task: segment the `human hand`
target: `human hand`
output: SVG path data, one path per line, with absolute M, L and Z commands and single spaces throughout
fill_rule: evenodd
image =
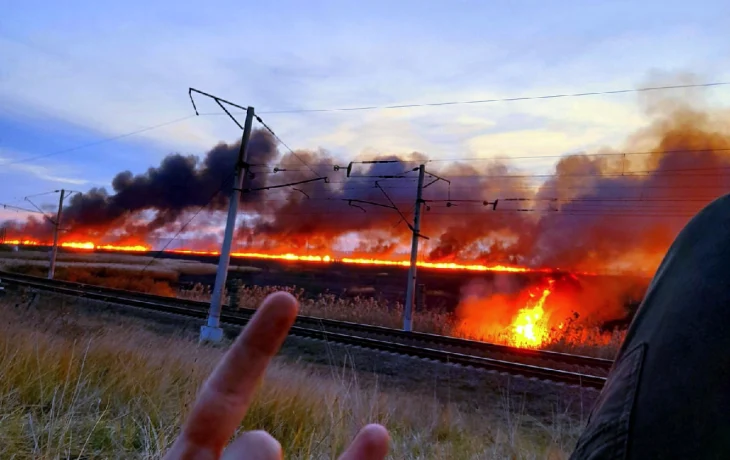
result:
M 282 459 L 281 445 L 270 435 L 264 431 L 252 431 L 244 433 L 226 447 L 229 440 L 239 426 L 251 403 L 255 390 L 272 358 L 280 348 L 296 318 L 298 307 L 296 299 L 288 293 L 278 292 L 268 296 L 219 363 L 205 383 L 180 434 L 164 458 L 169 460 L 184 459 L 206 460 L 211 459 L 239 459 L 254 460 Z M 339 460 L 383 460 L 388 452 L 389 437 L 385 427 L 373 424 L 363 428 Z

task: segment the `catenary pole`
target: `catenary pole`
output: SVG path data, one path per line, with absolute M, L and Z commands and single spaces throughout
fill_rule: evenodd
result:
M 422 197 L 423 187 L 425 172 L 425 165 L 421 164 L 419 168 L 418 185 L 412 236 L 412 242 L 408 280 L 404 313 L 404 317 L 403 330 L 408 332 L 412 331 L 412 316 L 416 283 L 418 246 L 420 235 L 420 222 L 421 210 L 423 202 Z
M 200 340 L 208 342 L 220 342 L 224 336 L 220 324 L 221 307 L 230 261 L 230 256 L 239 202 L 244 182 L 248 173 L 248 147 L 254 115 L 254 107 L 247 107 L 246 116 L 238 158 L 235 168 L 234 185 L 231 195 L 223 241 L 210 306 L 207 323 L 201 327 Z
M 58 240 L 61 222 L 63 203 L 65 196 L 65 190 L 61 188 L 59 202 L 56 219 L 53 223 L 54 227 L 53 238 L 53 244 L 51 252 L 50 263 L 48 275 L 48 279 L 53 279 L 55 274 L 55 270 L 57 254 L 58 250 Z

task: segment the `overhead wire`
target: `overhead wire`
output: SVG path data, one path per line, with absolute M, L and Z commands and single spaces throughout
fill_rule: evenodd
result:
M 681 203 L 708 203 L 720 195 L 689 198 L 654 198 L 650 197 L 640 198 L 623 197 L 615 198 L 589 198 L 585 199 L 577 198 L 543 197 L 517 197 L 492 193 L 478 199 L 470 198 L 466 199 L 458 197 L 447 199 L 436 199 L 424 198 L 424 202 L 431 208 L 447 208 L 456 207 L 480 209 L 493 207 L 495 200 L 503 205 L 507 203 L 516 202 L 551 203 L 574 210 L 584 208 L 595 210 L 597 207 L 608 206 L 622 210 L 644 210 L 648 208 L 665 209 L 670 209 Z M 362 201 L 354 197 L 350 198 L 344 195 L 329 196 L 324 198 L 309 195 L 305 198 L 301 198 L 300 202 L 330 203 L 334 204 L 338 203 L 344 206 L 342 202 L 355 201 Z M 390 206 L 382 205 L 390 208 L 412 205 L 412 200 L 389 199 Z M 258 200 L 259 203 L 291 202 L 291 197 L 284 198 L 266 198 Z M 514 209 L 499 208 L 500 211 L 509 211 Z
M 308 113 L 384 110 L 394 109 L 470 105 L 504 102 L 510 102 L 567 98 L 644 92 L 664 90 L 722 86 L 730 85 L 730 82 L 709 82 L 705 83 L 658 86 L 628 89 L 596 91 L 588 92 L 557 94 L 534 96 L 508 97 L 498 98 L 454 101 L 385 105 L 373 105 L 354 107 L 332 108 L 317 108 L 268 110 L 260 111 L 259 114 L 285 114 Z
M 268 110 L 258 112 L 256 118 L 268 130 L 297 158 L 311 171 L 319 176 L 310 165 L 305 162 L 261 119 L 260 114 L 293 113 L 387 109 L 473 104 L 493 102 L 508 102 L 528 100 L 538 100 L 616 94 L 638 92 L 705 87 L 713 87 L 730 85 L 730 82 L 710 82 L 706 83 L 661 86 L 616 90 L 588 92 L 567 94 L 557 94 L 538 96 L 500 98 L 479 100 L 442 102 L 415 104 L 401 104 L 381 106 L 371 106 L 329 109 Z M 190 115 L 120 134 L 85 143 L 68 148 L 0 163 L 5 166 L 29 162 L 110 142 L 164 127 L 190 119 L 199 114 L 196 107 L 196 115 Z M 622 155 L 647 154 L 655 152 L 623 152 L 619 153 L 593 154 L 595 155 Z M 563 155 L 555 156 L 513 157 L 511 159 L 543 158 L 558 157 Z M 458 161 L 482 161 L 489 160 L 484 158 L 472 158 L 468 159 L 459 159 Z M 427 162 L 450 161 L 457 161 L 453 159 L 432 159 Z M 202 113 L 198 115 L 221 115 L 220 113 Z M 720 151 L 729 149 L 705 149 L 705 151 Z M 229 103 L 240 108 L 241 106 Z M 685 152 L 692 152 L 690 149 Z M 698 152 L 703 150 L 694 150 Z
M 34 210 L 21 207 L 10 204 L 2 203 L 0 203 L 0 207 L 1 206 L 5 209 L 9 209 L 14 210 L 17 212 L 23 212 L 41 214 L 45 216 L 45 213 L 42 212 L 38 210 Z
M 534 209 L 516 209 L 514 210 L 503 210 L 489 211 L 485 210 L 485 214 L 490 213 L 500 215 L 510 214 L 529 213 L 559 216 L 591 216 L 636 217 L 692 217 L 695 213 L 679 212 L 666 212 L 662 210 L 648 211 L 644 209 L 630 210 L 618 210 L 614 213 L 598 212 L 593 210 L 577 211 L 546 210 Z M 357 211 L 309 211 L 286 212 L 279 215 L 296 216 L 308 216 L 312 217 L 323 216 L 342 215 L 349 212 L 352 215 L 365 215 Z M 449 212 L 441 212 L 433 211 L 424 211 L 426 216 L 431 215 L 449 216 L 457 215 L 474 216 L 474 212 L 453 211 Z M 367 212 L 368 214 L 383 215 L 392 215 L 392 211 L 384 211 L 375 210 Z M 259 217 L 266 217 L 269 215 L 263 212 Z
M 322 176 L 318 173 L 299 155 L 291 148 L 262 120 L 260 116 L 254 115 L 257 121 L 273 136 L 296 158 L 316 176 L 321 178 Z
M 232 179 L 235 173 L 231 173 L 221 181 L 221 185 L 210 197 L 206 202 L 198 208 L 190 218 L 186 221 L 169 241 L 159 250 L 150 259 L 144 267 L 140 270 L 140 274 L 146 270 L 169 246 L 180 234 L 182 234 L 197 216 L 212 203 L 213 199 L 225 188 L 228 181 Z
M 520 156 L 498 155 L 486 157 L 463 157 L 437 158 L 425 160 L 419 160 L 399 159 L 398 161 L 405 164 L 449 162 L 458 163 L 503 160 L 533 160 L 563 158 L 575 155 L 590 157 L 622 157 L 640 155 L 654 155 L 665 154 L 667 155 L 678 154 L 711 153 L 724 152 L 730 152 L 730 148 L 709 148 L 705 149 L 688 149 L 660 150 L 607 152 L 601 153 L 570 152 L 562 154 L 548 155 L 538 155 Z M 274 167 L 284 167 L 295 166 L 292 164 L 277 163 L 270 165 Z M 331 163 L 321 163 L 319 164 L 309 164 L 313 166 L 332 166 Z
M 710 83 L 662 86 L 631 89 L 537 96 L 459 101 L 435 102 L 416 104 L 405 104 L 327 109 L 310 109 L 267 111 L 258 112 L 262 114 L 349 111 L 427 107 L 521 101 L 529 100 L 567 98 L 600 95 L 605 94 L 615 94 L 674 89 L 719 86 L 730 84 L 730 82 L 716 82 Z M 673 170 L 664 170 L 658 175 L 656 170 L 648 171 L 632 171 L 613 174 L 586 174 L 564 175 L 549 174 L 501 175 L 458 175 L 449 177 L 471 178 L 506 179 L 516 178 L 593 177 L 643 177 L 644 174 L 656 177 L 670 176 L 675 177 L 718 177 L 717 175 L 703 174 L 691 174 L 669 175 L 664 173 L 669 172 L 716 171 L 728 168 L 685 168 Z M 9 165 L 31 161 L 77 150 L 113 141 L 183 121 L 193 117 L 191 115 L 115 136 L 57 151 L 2 163 L 0 165 Z M 619 152 L 587 154 L 589 156 L 616 156 L 684 153 L 709 153 L 723 151 L 730 151 L 730 149 L 699 149 L 693 150 L 630 152 Z M 263 127 L 311 172 L 319 178 L 323 177 L 312 168 L 318 164 L 309 164 L 276 134 L 257 114 L 255 117 Z M 163 250 L 167 248 L 187 227 L 224 187 L 225 180 L 221 186 L 205 205 L 200 207 L 165 246 Z M 496 158 L 485 158 L 442 159 L 432 159 L 425 162 L 468 161 L 492 161 Z M 542 156 L 505 157 L 511 160 L 520 159 L 553 158 L 562 157 L 566 155 Z M 702 201 L 701 199 L 695 199 L 673 200 L 669 199 L 665 201 L 677 202 Z M 347 181 L 329 181 L 334 184 L 347 183 L 351 180 L 359 180 L 356 175 Z M 412 187 L 412 183 L 408 185 L 392 185 L 384 188 L 399 188 Z M 644 209 L 637 209 L 644 216 L 650 217 L 657 214 L 646 214 Z M 635 200 L 644 203 L 651 203 L 647 200 L 639 198 Z M 660 188 L 644 185 L 634 188 Z M 403 163 L 415 163 L 420 161 L 403 160 Z M 711 189 L 713 186 L 702 186 L 697 189 Z M 271 174 L 276 172 L 258 172 L 255 174 Z M 359 190 L 354 188 L 350 189 L 344 187 L 338 190 Z M 259 190 L 266 190 L 277 187 L 264 187 Z M 681 185 L 667 188 L 680 189 Z M 632 211 L 623 207 L 620 211 Z M 143 269 L 147 269 L 152 260 Z M 309 181 L 302 181 L 301 184 L 305 184 Z M 518 210 L 523 211 L 540 211 L 532 210 Z M 576 200 L 566 200 L 572 203 Z M 305 170 L 291 170 L 300 172 Z M 394 206 L 396 202 L 390 201 Z M 550 212 L 562 212 L 560 211 L 546 211 Z M 461 188 L 455 185 L 455 189 Z
M 149 126 L 136 130 L 113 136 L 108 137 L 95 141 L 78 145 L 68 148 L 43 154 L 26 157 L 16 160 L 12 160 L 0 163 L 0 166 L 6 166 L 34 161 L 40 159 L 71 152 L 98 145 L 114 141 L 163 127 L 178 123 L 191 118 L 194 118 L 194 115 L 190 115 L 154 125 Z
M 514 198 L 510 196 L 504 196 L 493 193 L 484 193 L 492 196 L 481 199 L 469 199 L 456 197 L 449 199 L 434 199 L 424 198 L 424 201 L 430 203 L 441 202 L 457 204 L 463 206 L 475 204 L 465 202 L 471 201 L 481 206 L 481 203 L 486 200 L 491 202 L 495 199 L 505 200 L 538 201 L 553 201 L 569 203 L 577 203 L 588 205 L 607 203 L 634 203 L 638 204 L 645 203 L 702 203 L 717 198 L 717 196 L 696 198 L 669 198 L 661 197 L 633 198 L 629 197 L 607 198 L 561 198 L 557 197 L 543 198 Z M 348 201 L 347 197 L 340 195 L 333 196 L 328 194 L 325 199 L 311 193 L 303 197 L 299 200 L 309 202 L 335 202 Z M 285 197 L 281 198 L 264 198 L 256 201 L 260 203 L 291 202 L 291 197 Z M 396 199 L 390 202 L 400 205 L 413 205 L 413 200 L 404 201 Z

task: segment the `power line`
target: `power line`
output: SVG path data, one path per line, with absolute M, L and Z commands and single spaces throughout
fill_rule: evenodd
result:
M 695 186 L 687 185 L 658 185 L 654 186 L 650 185 L 637 184 L 635 185 L 622 185 L 621 190 L 645 191 L 658 190 L 701 190 L 705 191 L 718 190 L 727 190 L 728 186 L 718 185 L 699 185 Z M 561 185 L 547 189 L 558 193 L 566 190 L 579 191 L 585 191 L 586 193 L 594 191 L 599 192 L 608 188 L 615 188 L 614 184 L 595 184 L 597 185 L 574 186 L 569 186 Z M 372 186 L 354 186 L 348 187 L 337 188 L 330 192 L 325 192 L 329 194 L 334 192 L 349 191 L 364 191 L 373 190 Z M 509 186 L 504 188 L 505 191 L 514 192 L 520 191 L 535 192 L 543 189 L 534 187 L 522 186 Z M 493 193 L 501 191 L 503 187 L 495 186 L 490 186 L 482 192 L 487 193 Z M 473 191 L 474 186 L 453 186 L 451 190 L 468 190 Z M 412 188 L 412 186 L 398 185 L 383 188 L 390 189 L 401 189 Z
M 33 198 L 57 193 L 60 191 L 58 190 L 54 190 L 52 191 L 44 192 L 36 194 L 26 196 L 25 199 L 29 198 Z
M 669 154 L 706 153 L 725 152 L 730 151 L 730 148 L 713 148 L 711 149 L 688 149 L 666 150 L 656 150 L 632 152 L 617 152 L 595 153 L 587 153 L 577 152 L 558 155 L 544 155 L 522 156 L 515 157 L 507 156 L 478 157 L 466 158 L 431 159 L 427 162 L 455 162 L 478 161 L 492 161 L 496 159 L 512 160 L 533 159 L 539 159 L 562 158 L 574 156 L 603 157 L 616 157 L 638 155 Z
M 269 132 L 295 157 L 314 174 L 318 177 L 323 177 L 315 171 L 309 164 L 283 141 L 258 115 L 254 115 L 257 121 Z
M 602 211 L 591 209 L 573 211 L 530 209 L 521 209 L 489 210 L 485 209 L 479 216 L 487 214 L 506 215 L 515 215 L 525 213 L 540 215 L 563 216 L 592 216 L 596 217 L 600 216 L 615 217 L 637 217 L 641 218 L 650 217 L 693 217 L 696 213 L 678 212 L 671 212 L 659 209 L 655 210 L 637 209 L 622 209 L 611 212 Z M 285 215 L 290 216 L 308 216 L 312 217 L 325 216 L 340 216 L 349 212 L 345 210 L 339 211 L 303 211 L 267 214 L 265 213 L 259 214 L 260 217 Z M 432 211 L 426 211 L 426 215 L 452 216 L 475 216 L 475 211 L 466 212 L 458 211 L 443 212 Z M 371 215 L 392 215 L 392 211 L 382 211 L 372 210 L 365 214 L 359 211 L 349 211 L 350 215 L 364 216 Z
M 0 164 L 0 166 L 5 166 L 29 162 L 48 157 L 71 152 L 98 145 L 118 140 L 124 138 L 174 124 L 195 117 L 191 115 L 162 123 L 146 127 L 133 131 L 118 135 L 105 138 L 95 141 L 79 145 L 69 148 L 48 153 L 23 158 L 6 162 Z
M 292 186 L 296 185 L 300 185 L 310 183 L 321 181 L 327 182 L 328 178 L 326 177 L 317 177 L 319 178 L 305 180 L 283 184 L 279 184 L 267 186 L 256 188 L 248 188 L 242 189 L 242 192 L 249 193 L 249 192 L 266 191 L 273 189 L 283 188 Z
M 12 209 L 17 211 L 21 211 L 23 212 L 41 214 L 46 215 L 45 213 L 37 210 L 33 210 L 21 207 L 15 206 L 10 204 L 0 203 L 0 204 L 3 208 L 4 209 Z
M 606 178 L 631 177 L 721 177 L 727 176 L 730 177 L 730 166 L 725 167 L 703 168 L 687 168 L 656 170 L 626 171 L 628 172 L 606 173 L 548 174 L 480 174 L 448 175 L 452 178 L 473 179 L 521 179 L 538 178 L 543 179 L 558 178 L 562 179 L 595 177 Z M 359 178 L 364 179 L 369 178 L 366 176 L 352 176 L 347 180 L 334 181 L 330 180 L 329 183 L 348 183 L 350 180 Z M 717 174 L 698 173 L 698 171 L 711 172 L 716 172 Z M 684 173 L 691 172 L 686 174 L 665 174 L 668 173 Z
M 554 193 L 562 195 L 571 190 L 577 193 L 601 193 L 610 189 L 612 193 L 628 192 L 639 193 L 646 193 L 651 195 L 637 198 L 658 198 L 657 194 L 662 197 L 671 198 L 672 194 L 664 191 L 681 191 L 684 198 L 699 198 L 695 196 L 686 196 L 687 191 L 699 191 L 703 193 L 712 193 L 712 191 L 725 191 L 728 187 L 724 185 L 690 184 L 642 184 L 630 183 L 621 185 L 621 190 L 615 190 L 615 183 L 599 183 L 598 184 L 576 185 L 558 184 L 550 187 L 538 186 L 489 184 L 481 193 L 493 194 L 503 192 L 517 192 L 521 191 L 532 193 Z M 345 192 L 375 192 L 376 188 L 372 185 L 367 183 L 358 183 L 350 184 L 346 181 L 329 181 L 330 184 L 345 184 L 341 187 L 336 187 L 329 190 L 307 190 L 309 198 L 324 196 L 328 197 Z M 380 186 L 388 190 L 400 190 L 413 188 L 413 184 L 398 184 L 393 183 Z M 475 186 L 461 185 L 451 185 L 452 192 L 462 190 L 473 192 Z M 696 175 L 685 174 L 680 176 L 675 175 L 661 176 L 654 176 L 655 179 L 675 179 L 679 177 L 696 177 Z M 702 175 L 699 177 L 726 177 L 723 175 Z M 633 198 L 625 195 L 618 196 L 618 198 Z M 483 176 L 482 179 L 490 179 L 490 176 Z M 604 177 L 594 175 L 586 177 Z M 289 198 L 283 198 L 284 202 Z
M 476 199 L 471 198 L 427 199 L 422 200 L 432 208 L 470 207 L 489 207 L 496 210 L 495 203 L 516 202 L 545 202 L 556 203 L 562 206 L 569 206 L 571 210 L 581 209 L 585 206 L 592 210 L 597 206 L 610 206 L 616 209 L 642 211 L 650 207 L 661 209 L 670 209 L 679 203 L 709 203 L 720 195 L 689 198 L 685 197 L 671 198 L 654 198 L 650 197 L 630 198 L 623 197 L 613 198 L 602 198 L 598 197 L 588 198 L 529 197 L 517 198 L 492 194 L 490 198 Z M 398 205 L 409 205 L 411 201 L 395 200 L 389 199 L 389 205 L 374 202 L 353 197 L 346 197 L 342 195 L 330 196 L 326 198 L 313 198 L 308 195 L 301 202 L 315 202 L 319 203 L 330 202 L 340 203 L 347 202 L 349 207 L 353 203 L 365 203 L 394 210 Z M 291 202 L 291 198 L 268 198 L 257 201 L 261 203 Z M 500 207 L 499 211 L 513 211 L 514 209 Z
M 571 199 L 560 199 L 557 201 L 576 202 L 630 202 L 634 203 L 639 202 L 668 202 L 672 203 L 679 202 L 701 202 L 705 201 L 704 199 L 694 198 L 679 198 L 675 199 L 667 198 L 579 198 Z
M 217 195 L 225 188 L 225 184 L 233 177 L 235 173 L 230 173 L 227 177 L 223 179 L 220 186 L 210 197 L 204 204 L 200 206 L 190 218 L 185 222 L 171 239 L 158 251 L 156 253 L 140 271 L 140 273 L 144 272 L 169 246 L 190 224 L 198 216 L 201 211 L 209 206 Z
M 557 197 L 545 198 L 525 198 L 526 202 L 532 200 L 537 201 L 552 200 L 567 203 L 581 203 L 587 205 L 593 203 L 671 203 L 696 202 L 708 202 L 720 196 L 720 194 L 706 197 L 682 198 L 655 197 L 635 198 L 626 197 L 612 198 L 561 198 Z M 309 193 L 300 200 L 308 202 L 325 202 L 356 201 L 356 198 L 347 198 L 339 195 L 333 197 L 330 193 L 327 198 L 320 198 L 316 195 L 312 196 Z M 459 197 L 445 200 L 441 199 L 437 200 L 425 198 L 423 200 L 430 203 L 439 202 L 448 202 L 455 203 L 469 201 L 483 203 L 484 199 L 478 199 L 466 200 Z M 291 197 L 283 198 L 270 198 L 260 199 L 255 202 L 259 203 L 270 203 L 283 202 L 287 203 L 292 201 Z M 392 200 L 399 205 L 411 205 L 413 201 Z
M 492 209 L 496 207 L 495 202 L 501 204 L 507 202 L 544 202 L 557 203 L 561 206 L 572 210 L 587 209 L 591 210 L 602 209 L 634 210 L 641 211 L 648 209 L 669 209 L 678 208 L 677 203 L 708 203 L 717 198 L 717 196 L 704 199 L 686 199 L 666 200 L 662 199 L 654 200 L 650 199 L 644 200 L 621 200 L 589 201 L 585 202 L 551 198 L 499 198 L 469 199 L 433 200 L 426 199 L 422 200 L 432 209 L 460 207 L 471 208 L 476 210 L 485 208 Z M 363 203 L 395 210 L 398 205 L 408 205 L 413 203 L 402 201 L 393 201 L 388 205 L 367 200 L 347 197 L 315 199 L 305 201 L 313 201 L 323 204 L 328 201 L 333 204 L 352 203 Z M 281 202 L 289 202 L 290 200 L 279 200 L 270 199 L 258 201 L 262 203 Z M 314 211 L 332 207 L 328 205 L 327 207 L 315 207 L 307 209 Z M 514 211 L 514 208 L 500 208 L 499 211 Z M 273 213 L 278 212 L 273 209 Z
M 598 95 L 616 94 L 704 87 L 712 87 L 730 85 L 730 82 L 712 82 L 706 83 L 649 87 L 642 88 L 563 94 L 558 94 L 538 96 L 502 98 L 464 101 L 455 101 L 413 104 L 404 104 L 327 109 L 272 110 L 259 112 L 260 114 L 354 111 L 384 109 L 390 109 L 474 104 L 498 102 L 509 102 L 529 100 L 537 100 L 580 97 Z M 78 150 L 110 142 L 177 123 L 195 117 L 191 115 L 148 126 L 125 133 L 108 137 L 95 141 L 56 151 L 5 162 L 1 165 L 13 165 L 32 161 Z M 257 116 L 258 120 L 290 151 L 298 158 L 297 154 L 287 145 Z M 238 108 L 243 107 L 224 100 L 220 100 Z M 450 159 L 435 159 L 428 162 L 441 161 L 453 161 Z M 219 113 L 203 113 L 202 115 L 222 115 Z M 708 151 L 730 150 L 730 149 L 708 149 Z M 189 92 L 196 91 L 202 94 L 207 94 L 191 88 Z M 481 158 L 465 159 L 466 160 L 486 160 Z M 622 153 L 625 155 L 646 153 Z M 197 115 L 199 114 L 190 95 Z M 538 158 L 550 158 L 545 155 Z M 227 115 L 231 116 L 230 112 L 226 110 Z M 539 157 L 521 157 L 525 158 L 537 158 Z
M 619 94 L 644 92 L 677 89 L 683 89 L 705 87 L 712 87 L 730 85 L 730 82 L 711 82 L 705 83 L 661 86 L 627 89 L 573 93 L 557 94 L 537 96 L 509 97 L 489 99 L 437 102 L 385 105 L 374 105 L 354 107 L 336 108 L 298 109 L 271 110 L 258 112 L 261 114 L 284 114 L 307 113 L 336 112 L 400 109 L 407 108 L 437 107 L 463 105 L 470 105 L 490 103 L 553 99 Z
M 589 153 L 577 152 L 555 155 L 506 156 L 473 157 L 433 159 L 425 160 L 415 160 L 399 159 L 397 161 L 403 164 L 418 164 L 422 163 L 451 162 L 458 163 L 503 160 L 535 160 L 544 159 L 567 158 L 574 156 L 597 157 L 621 157 L 639 155 L 667 154 L 665 155 L 677 154 L 708 153 L 725 152 L 730 152 L 730 148 L 709 148 L 707 149 L 687 149 L 665 150 L 651 150 L 647 151 L 625 152 Z M 282 163 L 277 163 L 270 166 L 286 168 L 293 165 Z M 329 167 L 334 166 L 330 163 L 309 164 L 312 166 L 325 166 Z M 286 171 L 296 172 L 302 170 L 297 170 L 287 169 Z
M 696 213 L 680 212 L 671 212 L 663 210 L 618 210 L 614 213 L 596 210 L 569 211 L 526 209 L 517 209 L 513 210 L 507 210 L 487 211 L 477 215 L 481 217 L 489 213 L 499 215 L 510 215 L 527 214 L 542 215 L 561 216 L 566 215 L 579 216 L 630 217 L 692 217 Z M 337 212 L 329 211 L 324 211 L 320 212 L 292 212 L 283 214 L 289 216 L 300 216 L 319 217 L 328 216 L 347 215 L 349 212 L 341 211 Z M 477 216 L 474 212 L 455 211 L 447 212 L 432 211 L 426 211 L 426 215 L 447 216 Z M 371 211 L 367 213 L 381 216 L 393 214 L 387 211 Z M 350 215 L 365 216 L 367 215 L 360 212 L 350 211 Z

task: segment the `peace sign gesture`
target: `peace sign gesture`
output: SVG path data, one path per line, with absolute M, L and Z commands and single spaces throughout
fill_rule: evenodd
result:
M 296 318 L 298 307 L 296 299 L 288 293 L 278 292 L 268 296 L 205 383 L 179 436 L 164 458 L 206 460 L 221 459 L 272 460 L 282 458 L 281 446 L 272 436 L 263 431 L 246 432 L 226 447 L 227 443 L 243 419 L 251 403 L 254 392 L 270 361 L 280 348 Z M 387 431 L 381 425 L 367 425 L 358 434 L 340 460 L 379 460 L 385 458 L 388 451 L 389 439 Z

